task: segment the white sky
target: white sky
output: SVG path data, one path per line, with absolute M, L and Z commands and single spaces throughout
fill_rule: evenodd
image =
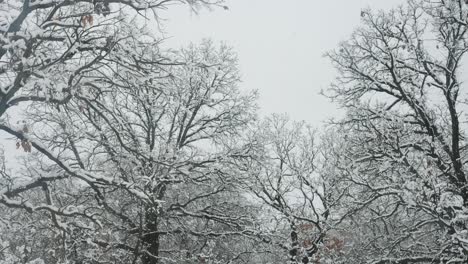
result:
M 294 120 L 304 120 L 318 127 L 321 122 L 338 113 L 336 106 L 319 94 L 321 89 L 325 89 L 333 79 L 334 71 L 327 59 L 322 56 L 327 51 L 336 47 L 339 42 L 346 39 L 359 24 L 361 9 L 368 7 L 375 9 L 389 9 L 403 3 L 404 0 L 238 0 L 226 0 L 230 10 L 216 9 L 211 11 L 202 11 L 199 15 L 191 14 L 187 7 L 172 6 L 161 15 L 166 19 L 164 29 L 167 37 L 171 37 L 166 43 L 172 47 L 177 48 L 192 41 L 196 43 L 205 38 L 210 38 L 216 41 L 222 41 L 233 47 L 239 56 L 239 62 L 243 78 L 242 88 L 259 90 L 260 95 L 259 103 L 262 113 L 288 113 Z

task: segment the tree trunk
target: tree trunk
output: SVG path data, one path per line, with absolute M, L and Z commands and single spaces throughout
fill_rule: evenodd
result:
M 143 244 L 146 251 L 143 255 L 142 262 L 144 264 L 158 264 L 159 260 L 159 252 L 160 240 L 159 242 L 160 237 L 158 232 L 158 213 L 156 209 L 151 207 L 145 209 L 145 233 L 146 233 L 143 237 Z

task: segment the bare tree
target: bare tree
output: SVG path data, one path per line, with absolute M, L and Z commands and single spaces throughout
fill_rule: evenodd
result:
M 336 175 L 349 184 L 346 192 L 348 223 L 360 237 L 354 249 L 367 252 L 365 256 L 360 255 L 360 263 L 466 263 L 468 253 L 466 216 L 468 201 L 468 189 L 465 165 L 466 161 L 465 120 L 463 113 L 466 100 L 461 76 L 462 66 L 461 62 L 467 50 L 467 17 L 468 9 L 464 1 L 410 1 L 406 5 L 386 13 L 382 12 L 375 13 L 368 10 L 362 12 L 363 26 L 356 30 L 350 39 L 328 55 L 340 73 L 329 94 L 348 110 L 346 117 L 338 123 L 338 135 L 343 138 L 340 148 L 333 157 L 337 162 Z
M 281 250 L 285 253 L 277 262 L 300 263 L 313 263 L 328 258 L 326 251 L 333 251 L 340 250 L 344 242 L 330 231 L 338 218 L 332 215 L 339 198 L 336 194 L 328 190 L 331 186 L 329 185 L 328 176 L 321 173 L 323 163 L 321 151 L 314 130 L 302 122 L 293 122 L 283 115 L 274 115 L 260 124 L 252 133 L 252 142 L 257 148 L 247 170 L 250 176 L 247 182 L 250 190 L 257 199 L 262 208 L 262 213 L 265 223 L 263 232 L 265 236 L 264 242 L 272 245 L 277 250 Z
M 27 158 L 21 174 L 3 172 L 0 193 L 0 203 L 10 208 L 8 216 L 20 215 L 38 223 L 44 220 L 43 229 L 19 227 L 18 231 L 27 237 L 42 236 L 45 246 L 48 238 L 55 238 L 60 245 L 43 254 L 45 261 L 106 261 L 135 262 L 142 258 L 145 263 L 154 263 L 169 256 L 174 257 L 173 249 L 160 249 L 160 237 L 183 233 L 191 238 L 192 246 L 187 254 L 181 248 L 176 258 L 208 259 L 209 238 L 223 237 L 227 234 L 242 235 L 242 225 L 250 219 L 238 215 L 246 212 L 237 203 L 233 179 L 223 178 L 230 167 L 221 165 L 237 155 L 221 138 L 232 135 L 251 119 L 252 96 L 241 96 L 234 87 L 238 77 L 232 52 L 225 48 L 212 54 L 207 43 L 204 49 L 193 48 L 162 56 L 157 48 L 157 41 L 145 27 L 138 27 L 138 16 L 148 11 L 156 12 L 172 3 L 186 3 L 194 7 L 220 5 L 222 1 L 84 1 L 61 2 L 10 1 L 0 3 L 0 9 L 11 14 L 2 21 L 1 59 L 0 128 L 18 139 L 18 147 L 27 152 L 36 151 Z M 9 112 L 24 111 L 26 117 L 18 126 L 8 121 Z M 38 249 L 24 247 L 27 257 L 39 256 Z M 205 225 L 213 225 L 224 232 L 204 231 Z M 168 212 L 164 224 L 158 218 L 162 210 Z M 190 192 L 178 193 L 182 189 L 183 184 L 191 186 Z M 223 210 L 238 210 L 239 214 L 226 215 Z M 173 203 L 161 203 L 165 196 L 173 198 Z M 191 219 L 182 221 L 172 215 L 181 215 Z M 177 244 L 178 238 L 172 237 L 169 246 Z M 110 250 L 122 252 L 117 254 L 101 254 Z M 218 205 L 217 196 L 227 198 Z M 119 197 L 126 197 L 122 203 L 118 203 Z M 115 229 L 103 231 L 106 225 Z M 60 246 L 62 253 L 55 253 Z M 23 209 L 26 215 L 15 209 Z
M 0 3 L 0 9 L 3 14 L 8 12 L 9 16 L 2 16 L 0 48 L 0 76 L 2 80 L 0 86 L 0 129 L 18 138 L 18 146 L 29 152 L 34 148 L 73 177 L 88 181 L 113 183 L 112 179 L 75 169 L 40 142 L 33 142 L 28 136 L 30 130 L 24 120 L 17 125 L 8 121 L 9 112 L 17 114 L 32 103 L 44 105 L 45 108 L 65 104 L 74 96 L 96 87 L 95 83 L 102 81 L 104 68 L 108 78 L 116 68 L 108 65 L 119 65 L 121 69 L 145 67 L 149 64 L 157 64 L 161 58 L 155 51 L 144 54 L 148 48 L 158 43 L 146 29 L 138 26 L 135 15 L 148 11 L 156 12 L 169 4 L 178 2 L 190 4 L 195 7 L 201 5 L 220 4 L 220 1 L 96 1 L 92 2 L 86 1 L 31 1 L 8 1 Z M 1 191 L 0 203 L 13 207 L 21 207 L 31 210 L 37 210 L 31 205 L 10 199 L 28 189 L 39 188 L 45 183 L 64 177 L 56 175 L 50 178 L 36 177 L 30 182 Z M 130 183 L 120 182 L 121 186 L 131 190 Z
M 46 107 L 42 104 L 30 104 L 28 112 L 31 142 L 40 142 L 46 148 L 54 151 L 60 162 L 81 173 L 101 176 L 103 180 L 92 180 L 76 177 L 57 163 L 41 159 L 33 160 L 35 170 L 48 175 L 58 174 L 53 183 L 43 181 L 51 198 L 36 199 L 37 204 L 49 204 L 48 208 L 54 208 L 50 216 L 57 228 L 61 228 L 67 257 L 76 261 L 97 261 L 96 255 L 88 256 L 93 251 L 103 261 L 116 261 L 120 263 L 228 263 L 250 253 L 246 237 L 251 236 L 253 217 L 239 187 L 242 179 L 236 177 L 236 160 L 244 157 L 246 151 L 232 140 L 254 119 L 254 94 L 241 94 L 237 87 L 239 79 L 235 55 L 227 46 L 217 47 L 206 40 L 200 47 L 194 46 L 161 56 L 160 52 L 150 47 L 141 50 L 138 66 L 109 55 L 106 66 L 94 71 L 94 82 L 82 87 L 66 104 Z M 23 191 L 31 194 L 31 187 Z M 32 205 L 35 211 L 39 205 Z

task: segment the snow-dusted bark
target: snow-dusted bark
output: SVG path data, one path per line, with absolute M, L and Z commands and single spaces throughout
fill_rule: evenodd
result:
M 64 250 L 70 261 L 96 261 L 96 254 L 102 260 L 124 263 L 224 263 L 242 261 L 255 250 L 248 237 L 254 237 L 252 211 L 239 187 L 242 179 L 238 177 L 236 160 L 244 158 L 246 151 L 233 140 L 255 117 L 254 94 L 242 94 L 237 87 L 239 79 L 235 55 L 227 46 L 218 47 L 206 40 L 202 45 L 163 54 L 151 46 L 135 46 L 135 53 L 140 52 L 140 57 L 116 60 L 111 54 L 104 66 L 94 72 L 94 82 L 81 88 L 66 104 L 46 107 L 42 104 L 31 104 L 27 111 L 29 119 L 29 140 L 36 149 L 36 142 L 56 156 L 55 162 L 33 158 L 35 170 L 47 175 L 56 173 L 63 176 L 47 185 L 57 209 L 51 206 L 51 217 L 68 237 Z M 38 200 L 33 203 L 18 201 L 18 206 L 36 212 Z M 41 177 L 37 181 L 44 182 L 49 178 Z M 131 64 L 134 59 L 140 64 Z
M 20 241 L 14 241 L 14 230 L 2 237 L 2 252 L 20 252 L 23 263 L 39 256 L 48 263 L 63 262 L 110 261 L 124 263 L 146 263 L 188 261 L 204 263 L 241 260 L 253 249 L 249 243 L 239 238 L 246 234 L 250 219 L 247 206 L 242 206 L 243 197 L 236 188 L 235 168 L 230 160 L 242 156 L 243 150 L 231 149 L 230 138 L 253 119 L 254 95 L 240 93 L 236 86 L 239 80 L 234 53 L 226 47 L 217 48 L 209 43 L 175 52 L 159 52 L 158 42 L 146 28 L 138 26 L 139 13 L 161 9 L 173 3 L 188 3 L 195 9 L 205 5 L 219 5 L 223 1 L 11 1 L 1 2 L 0 74 L 2 78 L 0 90 L 0 128 L 18 139 L 18 148 L 32 154 L 26 157 L 21 171 L 6 171 L 1 175 L 0 202 L 7 213 L 2 220 L 2 230 L 12 228 L 25 237 L 23 249 L 19 247 Z M 11 111 L 22 111 L 24 118 L 17 126 L 7 118 Z M 230 239 L 237 242 L 235 247 L 224 242 Z
M 157 42 L 147 28 L 138 27 L 139 13 L 151 11 L 156 12 L 172 3 L 190 3 L 195 9 L 201 5 L 220 4 L 222 1 L 167 1 L 151 0 L 147 1 L 4 1 L 0 2 L 0 61 L 0 129 L 18 138 L 18 146 L 30 153 L 33 147 L 56 164 L 70 176 L 88 182 L 111 184 L 117 184 L 143 199 L 143 194 L 124 181 L 116 182 L 112 179 L 69 164 L 55 152 L 37 140 L 32 141 L 26 120 L 11 120 L 7 117 L 12 113 L 14 118 L 18 119 L 19 113 L 32 104 L 42 104 L 45 108 L 67 104 L 72 98 L 86 95 L 89 90 L 97 87 L 94 83 L 103 82 L 103 76 L 111 77 L 112 71 L 132 68 L 142 70 L 146 65 L 162 63 L 161 58 L 156 55 L 157 48 L 153 48 L 153 52 L 147 52 L 149 46 L 157 46 Z M 26 182 L 0 190 L 0 202 L 9 206 L 18 207 L 18 201 L 12 201 L 10 197 L 33 188 L 41 188 L 45 183 L 54 181 L 54 177 L 60 178 L 64 176 L 43 177 L 37 176 Z M 19 126 L 16 121 L 21 121 Z
M 339 77 L 332 87 L 330 95 L 348 110 L 346 117 L 337 123 L 338 127 L 337 137 L 342 137 L 332 158 L 338 162 L 334 170 L 341 181 L 349 183 L 346 191 L 349 219 L 347 224 L 356 231 L 355 245 L 352 250 L 358 262 L 386 263 L 466 263 L 468 246 L 466 242 L 467 231 L 468 195 L 466 169 L 465 117 L 463 113 L 467 96 L 464 92 L 462 60 L 468 49 L 467 36 L 467 20 L 468 8 L 465 1 L 410 1 L 404 6 L 387 13 L 362 11 L 363 26 L 356 30 L 350 39 L 344 42 L 334 51 L 329 56 L 339 72 Z

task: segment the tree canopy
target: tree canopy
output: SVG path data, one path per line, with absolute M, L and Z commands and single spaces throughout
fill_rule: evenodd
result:
M 0 154 L 0 264 L 68 263 L 72 264 L 123 263 L 144 264 L 195 263 L 361 263 L 365 264 L 468 263 L 468 196 L 466 124 L 466 95 L 463 80 L 465 56 L 467 50 L 468 4 L 461 0 L 409 0 L 406 4 L 388 11 L 362 10 L 360 26 L 349 37 L 326 55 L 337 70 L 337 76 L 324 94 L 345 110 L 345 115 L 319 127 L 296 121 L 283 114 L 261 115 L 258 111 L 257 92 L 241 89 L 241 74 L 236 52 L 229 45 L 207 40 L 176 49 L 165 49 L 153 29 L 160 23 L 158 12 L 175 4 L 183 4 L 195 11 L 204 8 L 225 7 L 222 0 L 108 0 L 86 1 L 9 0 L 0 2 L 0 130 L 15 140 L 17 151 L 25 153 L 13 161 L 4 148 Z

